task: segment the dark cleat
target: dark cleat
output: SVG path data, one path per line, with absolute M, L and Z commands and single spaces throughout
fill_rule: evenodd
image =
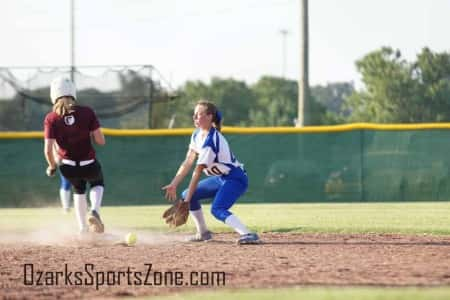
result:
M 247 234 L 241 235 L 237 242 L 237 244 L 241 245 L 250 244 L 260 244 L 261 242 L 261 241 L 256 233 L 251 233 Z

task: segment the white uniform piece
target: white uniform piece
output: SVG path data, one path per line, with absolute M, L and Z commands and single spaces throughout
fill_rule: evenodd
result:
M 50 95 L 52 104 L 55 104 L 57 99 L 64 96 L 70 96 L 76 99 L 76 88 L 74 84 L 69 78 L 63 77 L 59 77 L 54 79 L 51 83 L 50 90 Z
M 217 176 L 226 175 L 234 168 L 243 168 L 243 164 L 237 161 L 230 149 L 228 143 L 221 133 L 216 128 L 212 127 L 207 135 L 203 137 L 201 135 L 201 129 L 196 129 L 192 134 L 189 148 L 196 152 L 198 154 L 197 165 L 207 165 L 203 172 L 208 176 Z

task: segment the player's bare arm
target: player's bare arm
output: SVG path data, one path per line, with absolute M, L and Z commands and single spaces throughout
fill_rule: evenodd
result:
M 44 154 L 48 164 L 47 171 L 46 171 L 48 176 L 53 176 L 56 170 L 56 161 L 54 155 L 55 139 L 45 139 L 44 148 Z
M 94 142 L 99 145 L 105 145 L 106 141 L 105 140 L 104 134 L 102 133 L 101 128 L 99 128 L 91 132 L 91 135 Z
M 203 170 L 207 167 L 204 165 L 197 165 L 195 168 L 189 185 L 187 194 L 185 200 L 184 198 L 184 202 L 190 202 L 191 199 L 197 187 L 199 181 L 201 177 Z
M 176 200 L 177 196 L 176 191 L 177 187 L 182 180 L 183 180 L 190 170 L 196 159 L 197 155 L 197 153 L 191 149 L 189 149 L 186 155 L 185 159 L 181 164 L 176 174 L 169 185 L 162 187 L 162 189 L 166 191 L 165 197 L 170 201 L 172 201 Z

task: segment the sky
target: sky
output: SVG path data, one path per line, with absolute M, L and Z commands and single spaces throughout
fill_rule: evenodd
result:
M 176 88 L 188 80 L 201 80 L 207 82 L 214 76 L 244 80 L 251 85 L 264 75 L 283 76 L 297 81 L 299 77 L 300 45 L 300 0 L 80 0 L 75 0 L 75 64 L 80 65 L 131 65 L 140 64 L 153 65 Z M 383 46 L 390 46 L 401 51 L 406 60 L 413 60 L 425 45 L 435 52 L 450 51 L 450 0 L 309 0 L 310 65 L 310 85 L 347 81 L 360 85 L 360 78 L 354 63 L 366 54 Z M 29 66 L 70 65 L 70 0 L 15 0 L 2 2 L 0 13 L 0 34 L 2 41 L 0 49 L 0 66 Z M 287 34 L 283 35 L 280 30 L 286 30 Z

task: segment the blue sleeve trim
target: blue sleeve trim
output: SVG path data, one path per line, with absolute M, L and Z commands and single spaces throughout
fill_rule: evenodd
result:
M 207 147 L 211 147 L 214 152 L 216 155 L 217 156 L 219 150 L 218 145 L 218 141 L 216 129 L 213 127 L 212 127 L 209 132 L 207 137 L 202 147 L 203 148 Z M 216 138 L 217 146 L 214 142 L 214 136 L 216 136 Z

